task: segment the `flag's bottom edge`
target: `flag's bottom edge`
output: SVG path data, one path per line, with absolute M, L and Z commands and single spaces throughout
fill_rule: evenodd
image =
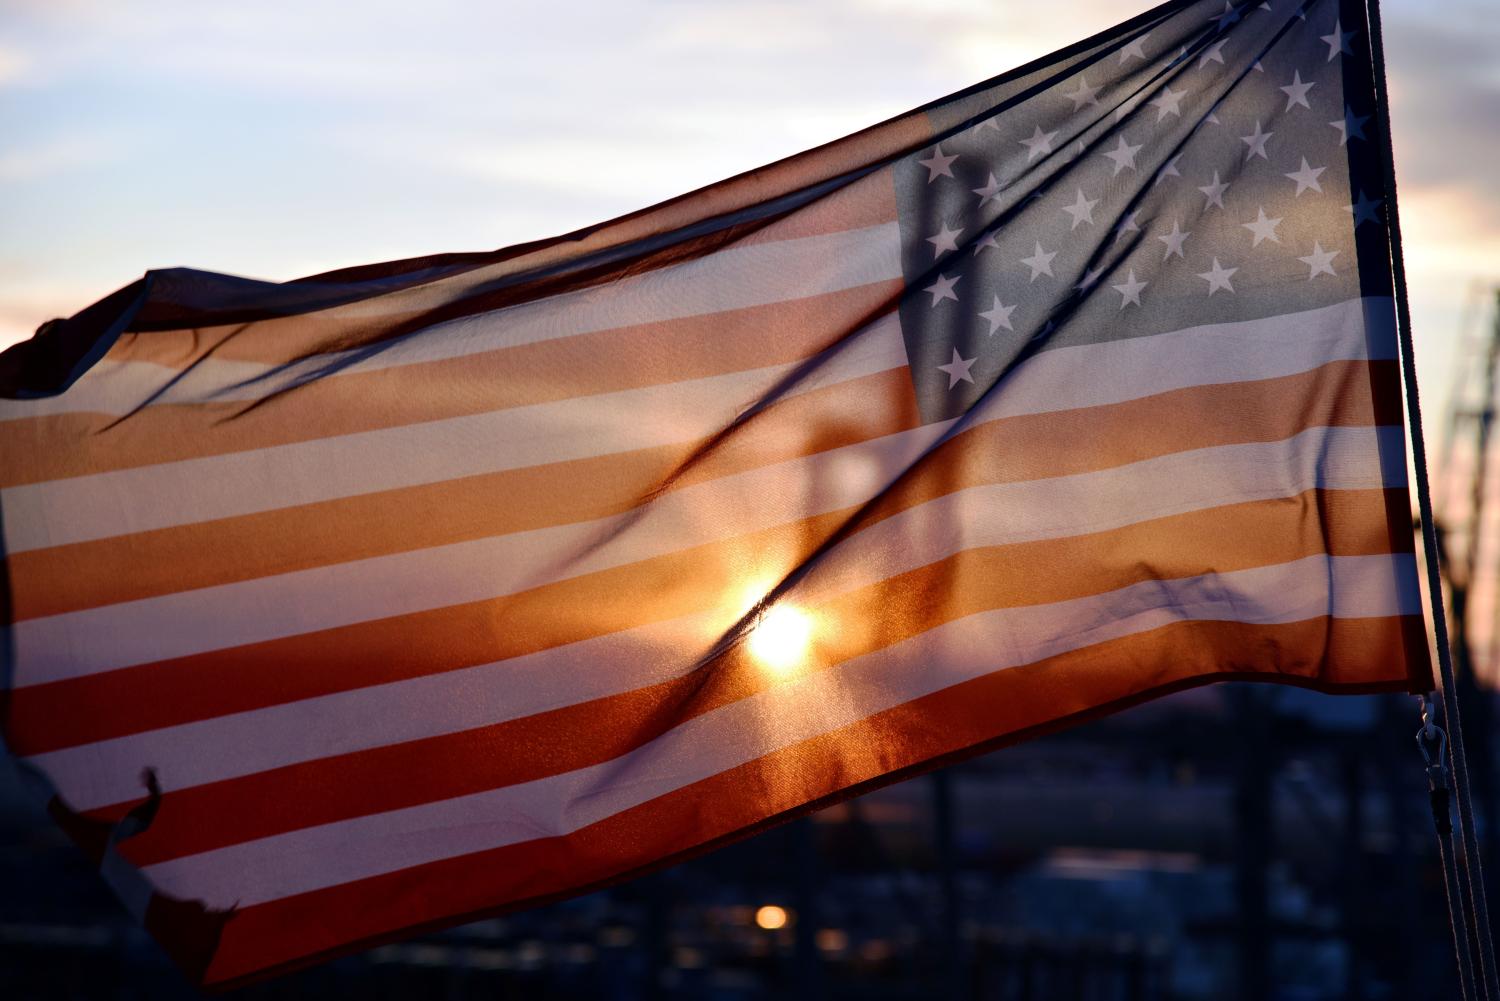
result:
M 1167 695 L 1224 682 L 1247 682 L 1286 685 L 1331 695 L 1387 694 L 1424 694 L 1432 690 L 1432 678 L 1423 658 L 1423 676 L 1375 681 L 1343 682 L 1295 675 L 1260 672 L 1213 672 L 1172 680 L 1085 710 L 1018 730 L 863 781 L 645 865 L 567 890 L 439 918 L 359 940 L 277 964 L 252 973 L 216 981 L 199 979 L 212 957 L 194 956 L 191 969 L 173 945 L 187 945 L 184 929 L 171 926 L 170 918 L 152 931 L 187 977 L 208 994 L 219 994 L 273 979 L 336 959 L 434 931 L 535 908 L 617 886 L 707 854 L 773 828 L 875 790 L 932 772 L 1000 749 L 1106 717 Z

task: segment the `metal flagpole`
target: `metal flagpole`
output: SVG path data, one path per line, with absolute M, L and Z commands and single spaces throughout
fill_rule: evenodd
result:
M 1429 488 L 1403 258 L 1379 4 L 1379 0 L 1366 0 L 1376 103 L 1375 115 L 1381 141 L 1383 179 L 1388 210 L 1387 228 L 1392 265 L 1403 375 L 1416 483 L 1439 668 L 1438 684 L 1448 731 L 1448 750 L 1458 808 L 1461 859 L 1466 868 L 1478 949 L 1479 977 L 1483 998 L 1500 1001 L 1500 989 L 1489 922 L 1482 869 L 1475 832 L 1464 740 L 1443 601 L 1436 534 Z

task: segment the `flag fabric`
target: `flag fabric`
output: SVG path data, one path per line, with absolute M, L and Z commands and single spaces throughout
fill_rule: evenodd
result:
M 5 740 L 54 813 L 190 976 L 229 985 L 383 939 L 609 884 L 879 783 L 1153 696 L 1216 679 L 1264 679 L 1335 692 L 1425 690 L 1431 685 L 1411 534 L 1392 291 L 1367 28 L 1362 5 L 1334 0 L 1170 3 L 1064 51 L 843 140 L 586 231 L 503 251 L 405 260 L 275 284 L 182 269 L 157 271 L 0 357 L 0 513 L 4 550 Z

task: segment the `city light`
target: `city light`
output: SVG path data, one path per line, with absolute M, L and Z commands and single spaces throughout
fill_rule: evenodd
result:
M 764 930 L 773 931 L 787 926 L 789 915 L 785 909 L 776 905 L 765 905 L 758 908 L 755 917 L 756 924 Z

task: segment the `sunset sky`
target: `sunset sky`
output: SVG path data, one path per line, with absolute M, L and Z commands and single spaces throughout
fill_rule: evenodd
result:
M 348 265 L 436 252 L 495 248 L 593 223 L 854 131 L 1072 42 L 1145 9 L 1123 0 L 926 0 L 824 0 L 814 3 L 559 0 L 551 3 L 389 3 L 125 4 L 74 0 L 4 0 L 0 22 L 0 347 L 26 337 L 45 318 L 70 314 L 150 268 L 182 265 L 278 280 Z M 1452 346 L 1473 289 L 1500 277 L 1500 28 L 1487 4 L 1462 0 L 1388 0 L 1385 6 L 1399 177 L 1420 367 L 1434 410 L 1446 396 Z

